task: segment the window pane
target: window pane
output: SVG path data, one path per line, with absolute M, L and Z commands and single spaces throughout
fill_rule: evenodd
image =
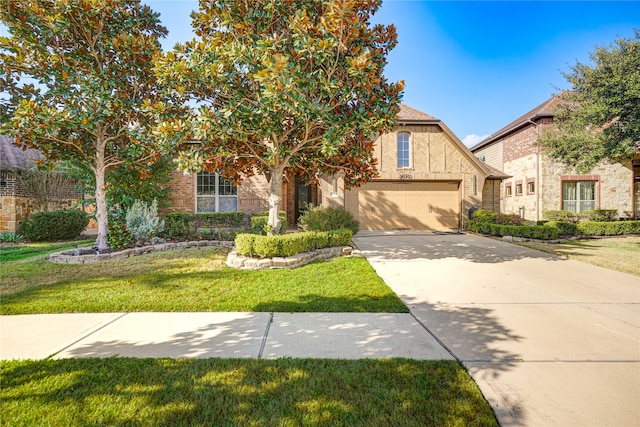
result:
M 409 134 L 405 133 L 399 133 L 397 136 L 397 164 L 398 168 L 406 168 L 410 167 L 410 161 L 409 138 Z
M 219 198 L 219 212 L 236 212 L 237 210 L 237 197 L 233 196 L 222 196 L 220 197 Z
M 207 172 L 200 172 L 197 176 L 197 194 L 202 195 L 215 195 L 215 174 L 211 174 Z
M 233 185 L 233 183 L 224 179 L 221 176 L 219 179 L 219 190 L 218 194 L 221 195 L 236 195 L 237 193 L 237 187 Z
M 215 212 L 215 197 L 207 196 L 202 196 L 197 197 L 197 204 L 196 211 L 199 212 Z

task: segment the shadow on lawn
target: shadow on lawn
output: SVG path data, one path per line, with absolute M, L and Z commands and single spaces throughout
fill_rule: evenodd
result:
M 358 361 L 293 359 L 263 360 L 213 359 L 197 360 L 135 359 L 80 359 L 18 362 L 3 369 L 3 420 L 19 419 L 26 423 L 52 423 L 83 425 L 103 424 L 114 425 L 399 425 L 407 426 L 440 425 L 496 425 L 491 412 L 479 393 L 469 383 L 468 378 L 456 363 L 448 361 L 422 362 L 399 359 Z

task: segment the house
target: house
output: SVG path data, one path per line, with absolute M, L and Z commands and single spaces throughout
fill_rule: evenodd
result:
M 14 144 L 11 138 L 0 135 L 0 232 L 18 232 L 20 222 L 32 213 L 46 210 L 71 209 L 83 195 L 75 189 L 75 182 L 67 178 L 62 178 L 51 173 L 47 174 L 43 173 L 37 174 L 27 172 L 35 170 L 35 162 L 44 158 L 38 150 L 28 149 L 24 150 Z
M 565 210 L 578 213 L 586 210 L 597 209 L 617 209 L 620 217 L 640 217 L 640 156 L 621 163 L 611 164 L 601 163 L 586 174 L 580 174 L 571 168 L 547 156 L 538 143 L 538 134 L 553 124 L 555 107 L 561 102 L 560 97 L 554 96 L 512 122 L 471 148 L 472 153 L 486 164 L 512 176 L 502 182 L 500 193 L 500 210 L 505 213 L 518 213 L 528 222 L 544 219 L 544 211 L 553 210 Z
M 443 122 L 402 103 L 396 131 L 377 136 L 374 146 L 375 155 L 378 160 L 379 177 L 358 188 L 346 190 L 340 174 L 319 177 L 318 184 L 309 185 L 292 177 L 286 178 L 282 189 L 281 210 L 286 211 L 289 224 L 293 224 L 308 204 L 346 208 L 360 223 L 362 229 L 377 230 L 405 229 L 422 230 L 462 230 L 472 208 L 500 210 L 500 182 L 508 176 L 499 170 L 479 161 L 446 126 Z M 177 171 L 172 186 L 170 211 L 190 212 L 239 211 L 250 213 L 268 209 L 269 184 L 263 175 L 249 177 L 236 187 L 218 174 L 205 172 L 185 175 Z

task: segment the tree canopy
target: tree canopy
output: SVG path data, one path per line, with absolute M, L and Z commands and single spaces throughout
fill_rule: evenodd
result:
M 550 155 L 581 172 L 587 172 L 601 161 L 618 162 L 640 154 L 640 30 L 636 29 L 634 38 L 620 38 L 608 47 L 597 47 L 590 55 L 592 64 L 577 63 L 565 77 L 572 85 L 571 90 L 560 94 L 563 102 L 559 105 L 554 126 L 541 135 L 540 141 Z
M 0 20 L 8 29 L 10 36 L 0 38 L 0 61 L 5 77 L 2 81 L 9 94 L 21 93 L 8 99 L 20 102 L 4 109 L 9 118 L 0 129 L 15 138 L 16 143 L 40 150 L 49 162 L 65 160 L 86 166 L 95 175 L 96 213 L 99 249 L 107 248 L 108 224 L 105 197 L 105 172 L 124 165 L 143 171 L 162 156 L 157 146 L 150 139 L 152 122 L 143 109 L 167 96 L 158 89 L 151 65 L 153 60 L 160 52 L 159 39 L 168 33 L 160 23 L 158 14 L 135 0 L 3 0 Z
M 236 180 L 262 172 L 270 179 L 270 224 L 277 233 L 279 226 L 278 209 L 283 173 L 294 173 L 312 182 L 318 172 L 329 175 L 341 172 L 348 187 L 359 184 L 377 175 L 372 143 L 376 134 L 391 129 L 395 124 L 403 83 L 388 83 L 383 74 L 387 53 L 397 44 L 394 26 L 370 25 L 369 20 L 382 1 L 293 0 L 273 2 L 221 0 L 213 2 L 200 1 L 200 10 L 192 14 L 196 39 L 177 46 L 156 64 L 156 73 L 171 93 L 178 94 L 195 106 L 185 107 L 184 114 L 160 125 L 156 134 L 168 142 L 198 141 L 183 148 L 179 154 L 180 164 L 186 170 L 206 169 Z M 166 102 L 155 105 L 157 112 L 165 114 Z

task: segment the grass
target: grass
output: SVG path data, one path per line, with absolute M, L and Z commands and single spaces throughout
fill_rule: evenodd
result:
M 565 257 L 574 260 L 584 262 L 603 267 L 635 275 L 640 277 L 640 236 L 625 236 L 627 237 L 604 238 L 571 241 L 561 244 L 550 244 L 534 242 L 525 242 L 517 244 L 535 249 Z
M 69 250 L 73 248 L 73 245 L 78 245 L 78 247 L 83 247 L 90 246 L 95 243 L 95 239 L 82 239 L 74 241 L 68 241 L 52 243 L 44 242 L 39 242 L 19 244 L 4 244 L 0 245 L 0 263 L 20 260 L 34 257 L 35 256 L 43 256 L 50 253 L 65 250 Z
M 468 374 L 458 363 L 451 361 L 419 361 L 400 359 L 381 360 L 265 359 L 240 360 L 236 359 L 72 359 L 66 360 L 23 361 L 0 362 L 2 415 L 0 424 L 16 426 L 47 425 L 104 425 L 203 426 L 207 425 L 286 426 L 312 425 L 317 426 L 497 426 L 496 421 L 489 406 Z
M 115 312 L 166 311 L 173 312 L 212 311 L 311 312 L 408 312 L 406 306 L 376 274 L 366 260 L 358 258 L 340 258 L 329 262 L 313 263 L 297 269 L 251 271 L 231 269 L 225 266 L 226 251 L 216 248 L 198 248 L 170 251 L 87 265 L 69 265 L 53 264 L 46 261 L 46 254 L 54 251 L 52 246 L 25 258 L 2 263 L 0 274 L 0 314 L 58 313 L 71 312 Z

